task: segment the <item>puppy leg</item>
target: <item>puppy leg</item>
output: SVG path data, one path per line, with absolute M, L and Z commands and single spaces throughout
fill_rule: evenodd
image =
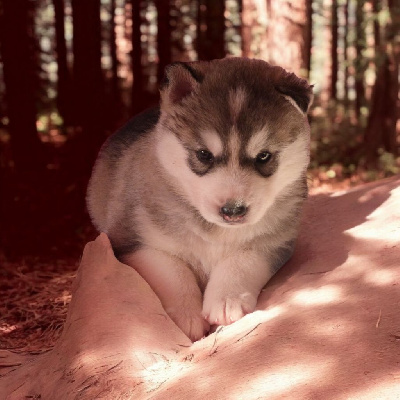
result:
M 136 269 L 139 274 L 144 278 L 159 298 L 165 310 L 171 318 L 189 338 L 193 341 L 200 339 L 208 332 L 209 326 L 207 322 L 202 316 L 201 312 L 202 308 L 202 294 L 192 271 L 179 259 L 157 250 L 146 248 L 122 257 L 122 261 Z
M 204 294 L 203 311 L 203 316 L 207 319 L 210 324 L 223 325 L 227 325 L 241 318 L 246 314 L 254 311 L 260 291 L 272 275 L 265 257 L 249 252 L 246 252 L 236 255 L 224 260 L 213 268 L 209 281 Z

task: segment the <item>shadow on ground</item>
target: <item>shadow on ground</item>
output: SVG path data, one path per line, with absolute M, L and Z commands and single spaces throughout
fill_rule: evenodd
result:
M 36 361 L 37 375 L 33 362 L 9 373 L 0 382 L 8 390 L 15 384 L 19 394 L 40 395 L 42 386 L 46 386 L 47 393 L 76 393 L 78 398 L 165 399 L 336 399 L 398 399 L 400 391 L 400 327 L 399 322 L 400 290 L 400 178 L 395 178 L 363 186 L 341 194 L 312 196 L 307 203 L 298 243 L 294 256 L 267 285 L 259 298 L 257 311 L 191 345 L 166 315 L 152 292 L 135 272 L 127 267 L 119 274 L 115 258 L 101 254 L 104 249 L 99 241 L 89 246 L 93 251 L 86 268 L 81 268 L 66 329 L 56 349 Z M 141 362 L 138 355 L 147 362 Z

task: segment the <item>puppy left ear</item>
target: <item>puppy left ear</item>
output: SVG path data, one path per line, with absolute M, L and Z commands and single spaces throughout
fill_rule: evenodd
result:
M 181 103 L 184 99 L 194 92 L 204 79 L 204 63 L 198 62 L 189 63 L 177 62 L 167 66 L 165 70 L 165 74 L 160 86 L 160 90 L 162 103 L 162 106 L 173 105 Z
M 287 98 L 289 101 L 294 102 L 293 106 L 294 104 L 302 113 L 307 113 L 312 103 L 313 97 L 313 85 L 309 85 L 307 81 L 298 77 L 292 73 L 288 73 L 285 78 L 277 85 L 275 87 L 276 90 Z

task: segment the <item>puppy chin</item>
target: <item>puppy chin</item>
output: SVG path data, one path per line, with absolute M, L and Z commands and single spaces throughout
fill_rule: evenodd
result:
M 220 218 L 220 219 L 216 224 L 224 228 L 231 229 L 242 227 L 246 225 L 248 225 L 248 223 L 246 219 L 239 221 L 227 221 Z

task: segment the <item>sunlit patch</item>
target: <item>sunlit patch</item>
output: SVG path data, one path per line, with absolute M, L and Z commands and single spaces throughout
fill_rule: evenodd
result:
M 399 241 L 400 233 L 400 227 L 391 229 L 388 226 L 386 230 L 378 229 L 374 225 L 370 225 L 370 229 L 368 229 L 368 224 L 363 224 L 362 229 L 358 229 L 358 227 L 346 231 L 346 233 L 356 238 L 361 239 L 368 239 L 372 241 L 375 241 L 379 240 L 380 242 L 385 241 L 389 246 L 392 242 L 394 246 L 397 245 Z M 375 244 L 372 242 L 371 245 L 376 246 L 376 242 Z
M 368 192 L 362 196 L 358 199 L 358 202 L 362 204 L 367 202 L 371 200 L 374 196 L 374 193 L 372 192 Z
M 375 197 L 380 195 L 385 194 L 385 192 L 384 188 L 380 187 L 378 187 L 370 190 L 360 197 L 359 196 L 358 202 L 362 204 L 368 202 L 374 198 Z
M 7 334 L 12 332 L 19 328 L 18 327 L 17 325 L 11 325 L 5 324 L 0 326 L 0 333 L 3 334 Z
M 349 395 L 345 397 L 347 400 L 366 399 L 398 399 L 400 391 L 400 373 L 386 373 L 387 377 L 386 378 L 380 378 L 381 382 L 377 383 L 375 379 L 371 385 L 366 387 L 352 395 Z M 382 382 L 382 380 L 386 380 L 386 382 Z
M 348 193 L 348 190 L 340 190 L 338 191 L 337 191 L 329 195 L 331 196 L 328 197 L 334 197 L 332 198 L 339 197 L 340 197 Z
M 286 307 L 279 305 L 266 309 L 268 310 L 258 311 L 252 314 L 257 314 L 258 318 L 264 322 L 269 321 L 279 316 L 285 312 L 286 311 Z
M 260 395 L 259 398 L 269 398 L 266 396 L 276 395 L 283 396 L 289 392 L 293 393 L 294 388 L 298 385 L 308 385 L 321 379 L 329 372 L 329 367 L 326 359 L 323 361 L 315 361 L 311 360 L 307 363 L 292 365 L 289 364 L 279 369 L 273 370 L 268 370 L 268 373 L 258 375 L 255 379 L 252 379 L 249 383 L 253 388 L 257 388 L 257 393 Z M 243 398 L 241 393 L 236 396 L 235 397 L 232 392 L 231 398 Z
M 338 286 L 334 285 L 326 285 L 322 287 L 317 289 L 306 289 L 300 290 L 293 294 L 291 301 L 296 304 L 304 306 L 313 305 L 324 304 L 336 302 L 341 299 L 342 291 Z
M 164 357 L 163 359 L 149 367 L 142 370 L 141 374 L 141 378 L 146 385 L 148 391 L 150 392 L 159 388 L 160 386 L 168 381 L 174 382 L 177 377 L 181 376 L 184 371 L 188 372 L 193 369 L 193 364 L 178 361 L 168 360 Z
M 393 284 L 399 279 L 399 275 L 390 270 L 389 270 L 380 269 L 378 270 L 367 271 L 364 277 L 365 282 L 372 285 L 379 286 L 385 286 Z

